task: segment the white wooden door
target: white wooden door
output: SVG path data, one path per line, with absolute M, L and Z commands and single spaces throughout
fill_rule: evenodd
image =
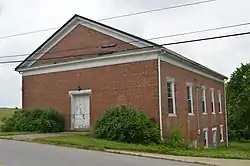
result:
M 74 97 L 74 104 L 73 108 L 74 114 L 73 118 L 74 122 L 74 128 L 77 129 L 85 129 L 90 127 L 90 110 L 89 95 L 77 95 L 75 96 Z

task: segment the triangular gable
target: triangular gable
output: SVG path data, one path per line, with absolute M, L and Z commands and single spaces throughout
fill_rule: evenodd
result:
M 120 42 L 123 46 L 116 46 L 114 47 L 120 48 L 124 47 L 127 43 L 127 47 L 130 48 L 137 47 L 158 46 L 158 45 L 149 41 L 140 38 L 122 31 L 94 21 L 80 16 L 79 15 L 75 15 L 67 22 L 56 32 L 48 39 L 28 57 L 19 65 L 14 69 L 17 70 L 20 68 L 27 68 L 34 65 L 37 61 L 32 61 L 30 60 L 42 58 L 48 58 L 48 55 L 45 56 L 46 52 L 52 52 L 48 54 L 54 54 L 59 53 L 62 49 L 61 53 L 65 50 L 64 52 L 67 51 L 66 43 L 68 42 L 63 40 L 66 38 L 70 41 L 71 34 L 73 39 L 75 36 L 77 31 L 83 31 L 87 29 L 92 33 L 100 33 L 96 35 L 106 35 L 105 40 L 101 41 L 96 40 L 96 44 L 100 47 L 110 48 L 108 50 L 116 44 Z M 86 40 L 86 46 L 82 46 L 83 50 L 89 49 L 92 47 L 90 43 Z M 74 40 L 79 40 L 80 43 L 86 34 L 82 34 L 82 38 L 77 38 Z M 77 51 L 81 46 L 75 47 L 74 48 L 76 53 Z M 107 41 L 112 38 L 114 42 L 104 42 Z M 78 52 L 79 54 L 83 54 L 83 52 Z M 61 46 L 58 46 L 60 42 Z M 91 44 L 93 45 L 93 40 Z M 65 46 L 63 49 L 63 44 Z M 59 54 L 62 56 L 63 54 Z M 73 47 L 69 48 L 70 49 Z

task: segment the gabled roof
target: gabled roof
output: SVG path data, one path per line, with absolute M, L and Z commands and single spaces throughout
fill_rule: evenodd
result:
M 79 15 L 76 14 L 70 19 L 40 46 L 34 51 L 23 61 L 15 68 L 15 72 L 22 68 L 31 66 L 33 63 L 29 60 L 33 59 L 37 59 L 41 57 L 41 53 L 45 52 L 49 49 L 49 45 L 51 44 L 53 40 L 60 40 L 59 35 L 65 35 L 66 31 L 68 31 L 77 24 L 87 25 L 91 25 L 93 27 L 98 27 L 102 29 L 104 29 L 113 33 L 124 39 L 125 39 L 131 44 L 135 45 L 140 48 L 153 46 L 151 47 L 157 47 L 161 48 L 166 52 L 173 58 L 177 59 L 186 63 L 198 69 L 206 72 L 222 79 L 227 79 L 227 77 L 202 65 L 183 56 L 160 45 L 150 41 L 144 39 L 139 37 L 120 30 L 109 26 L 87 18 L 83 17 Z M 135 41 L 134 43 L 130 41 Z
M 40 54 L 39 50 L 41 50 L 49 41 L 53 40 L 56 36 L 57 35 L 69 26 L 76 20 L 80 20 L 83 22 L 95 24 L 103 28 L 108 29 L 109 29 L 125 36 L 128 36 L 134 40 L 130 40 L 132 41 L 136 41 L 135 43 L 139 41 L 140 42 L 145 44 L 145 46 L 154 46 L 161 47 L 161 46 L 157 44 L 144 39 L 134 35 L 128 33 L 115 28 L 109 26 L 93 20 L 83 17 L 79 15 L 76 14 L 70 19 L 61 27 L 51 36 L 43 43 L 34 51 L 25 59 L 15 68 L 15 72 L 16 71 L 20 68 L 30 59 L 31 59 L 38 53 Z

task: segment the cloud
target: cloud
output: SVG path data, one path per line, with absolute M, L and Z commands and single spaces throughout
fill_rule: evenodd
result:
M 122 0 L 94 0 L 86 2 L 81 0 L 67 1 L 56 0 L 52 1 L 48 0 L 41 1 L 25 0 L 1 0 L 0 5 L 0 15 L 1 21 L 0 32 L 0 36 L 4 36 L 24 32 L 61 26 L 70 18 L 75 14 L 78 14 L 88 18 L 96 20 L 108 17 L 165 7 L 193 2 L 198 2 L 193 0 L 130 0 L 126 1 Z M 186 7 L 139 15 L 104 21 L 101 22 L 144 38 L 149 38 L 205 29 L 234 24 L 249 22 L 248 16 L 250 13 L 249 9 L 250 1 L 244 0 L 240 2 L 233 0 L 219 0 L 214 2 Z M 240 63 L 249 61 L 250 48 L 247 46 L 250 41 L 249 36 L 224 39 L 207 41 L 201 42 L 169 46 L 167 47 L 208 67 L 228 76 L 232 73 L 234 69 L 240 65 Z M 14 67 L 18 64 L 6 65 L 0 65 L 0 75 L 1 81 L 0 92 L 0 106 L 21 106 L 21 76 L 16 72 L 14 72 Z M 15 54 L 30 53 L 52 34 L 56 29 L 54 30 L 2 40 L 0 38 L 0 57 L 2 56 Z M 223 30 L 169 38 L 153 41 L 160 44 L 172 42 L 199 38 L 241 32 L 250 31 L 250 25 L 244 27 L 234 28 Z M 23 59 L 23 56 L 18 59 Z

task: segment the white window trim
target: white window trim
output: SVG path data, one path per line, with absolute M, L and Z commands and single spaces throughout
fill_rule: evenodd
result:
M 172 87 L 172 95 L 173 101 L 172 99 L 173 103 L 173 113 L 168 113 L 168 117 L 169 116 L 172 117 L 176 117 L 177 116 L 176 113 L 176 108 L 175 93 L 175 80 L 176 79 L 167 77 L 166 82 L 167 83 L 171 83 Z M 168 108 L 167 107 L 167 112 L 168 112 Z M 167 95 L 167 99 L 168 101 L 168 97 Z M 168 89 L 167 92 L 168 94 Z M 167 87 L 166 88 L 167 90 Z
M 202 109 L 202 114 L 205 115 L 207 115 L 207 111 L 206 98 L 206 88 L 207 87 L 203 86 L 201 88 L 203 92 L 204 89 L 204 103 L 205 111 L 204 113 Z M 203 93 L 201 94 L 203 95 Z M 201 97 L 203 98 L 203 96 Z M 202 99 L 202 101 L 203 101 L 203 100 Z
M 218 135 L 217 131 L 217 127 L 213 127 L 212 130 L 212 142 L 213 140 L 213 132 L 216 131 L 216 143 L 217 141 L 217 135 Z M 214 142 L 213 141 L 213 143 L 214 143 Z
M 213 109 L 212 114 L 216 115 L 214 114 L 216 114 L 215 105 L 215 100 L 214 89 L 212 88 L 210 88 L 210 95 L 211 99 L 210 97 L 210 102 L 213 102 Z M 214 95 L 211 95 L 212 94 Z
M 186 83 L 186 87 L 190 87 L 190 90 L 191 90 L 191 113 L 188 112 L 188 115 L 193 116 L 194 115 L 194 104 L 193 104 L 193 84 L 192 83 Z M 188 96 L 187 96 L 187 100 L 188 100 Z M 187 94 L 188 95 L 188 94 Z
M 220 132 L 222 140 L 221 138 L 220 142 L 224 142 L 224 131 L 223 133 L 224 129 L 223 131 L 224 125 L 220 125 Z
M 203 128 L 203 135 L 205 130 L 207 134 L 206 137 L 206 144 L 205 148 L 208 148 L 208 128 Z M 203 139 L 203 141 L 204 141 L 204 140 Z
M 220 104 L 219 114 L 222 114 L 222 94 L 220 90 L 218 90 L 218 101 Z

